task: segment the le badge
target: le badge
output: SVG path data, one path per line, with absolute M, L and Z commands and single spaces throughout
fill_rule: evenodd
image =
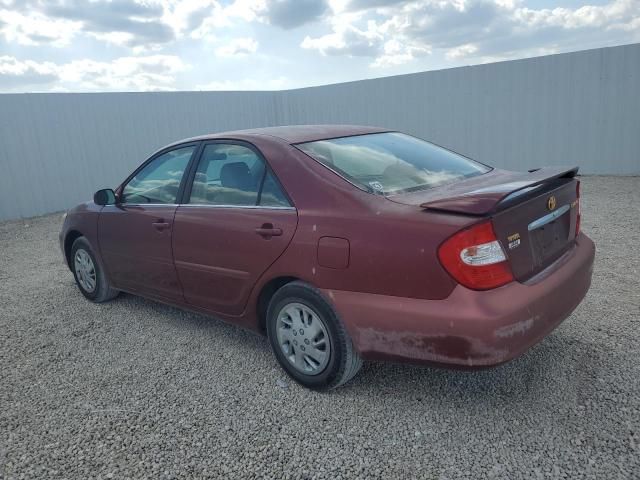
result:
M 519 233 L 515 233 L 507 237 L 509 249 L 513 249 L 517 248 L 520 244 L 520 235 Z

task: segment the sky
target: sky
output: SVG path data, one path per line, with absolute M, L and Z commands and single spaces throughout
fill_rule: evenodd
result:
M 556 0 L 321 0 L 0 0 L 0 93 L 198 90 L 281 90 L 521 58 L 616 45 L 640 42 L 640 0 Z

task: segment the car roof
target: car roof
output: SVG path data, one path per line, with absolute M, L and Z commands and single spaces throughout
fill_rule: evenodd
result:
M 387 132 L 391 130 L 378 127 L 351 125 L 291 125 L 230 131 L 204 135 L 190 138 L 171 144 L 175 145 L 191 141 L 240 138 L 245 139 L 255 136 L 263 137 L 268 136 L 274 137 L 291 144 L 315 141 L 325 139 L 373 133 Z

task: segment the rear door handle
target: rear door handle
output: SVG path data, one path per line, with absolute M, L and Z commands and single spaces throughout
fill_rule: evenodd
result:
M 269 223 L 265 223 L 260 227 L 255 229 L 255 232 L 266 239 L 268 239 L 274 236 L 281 236 L 283 233 L 282 229 L 273 227 L 273 225 Z
M 152 223 L 152 224 L 156 230 L 160 231 L 160 232 L 164 230 L 169 228 L 170 224 L 169 223 L 164 221 L 164 219 L 160 219 Z

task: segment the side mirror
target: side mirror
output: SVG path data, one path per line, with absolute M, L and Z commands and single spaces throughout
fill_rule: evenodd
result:
M 94 195 L 94 204 L 103 206 L 107 205 L 112 205 L 116 203 L 116 199 L 115 192 L 111 189 L 102 189 L 97 191 Z

